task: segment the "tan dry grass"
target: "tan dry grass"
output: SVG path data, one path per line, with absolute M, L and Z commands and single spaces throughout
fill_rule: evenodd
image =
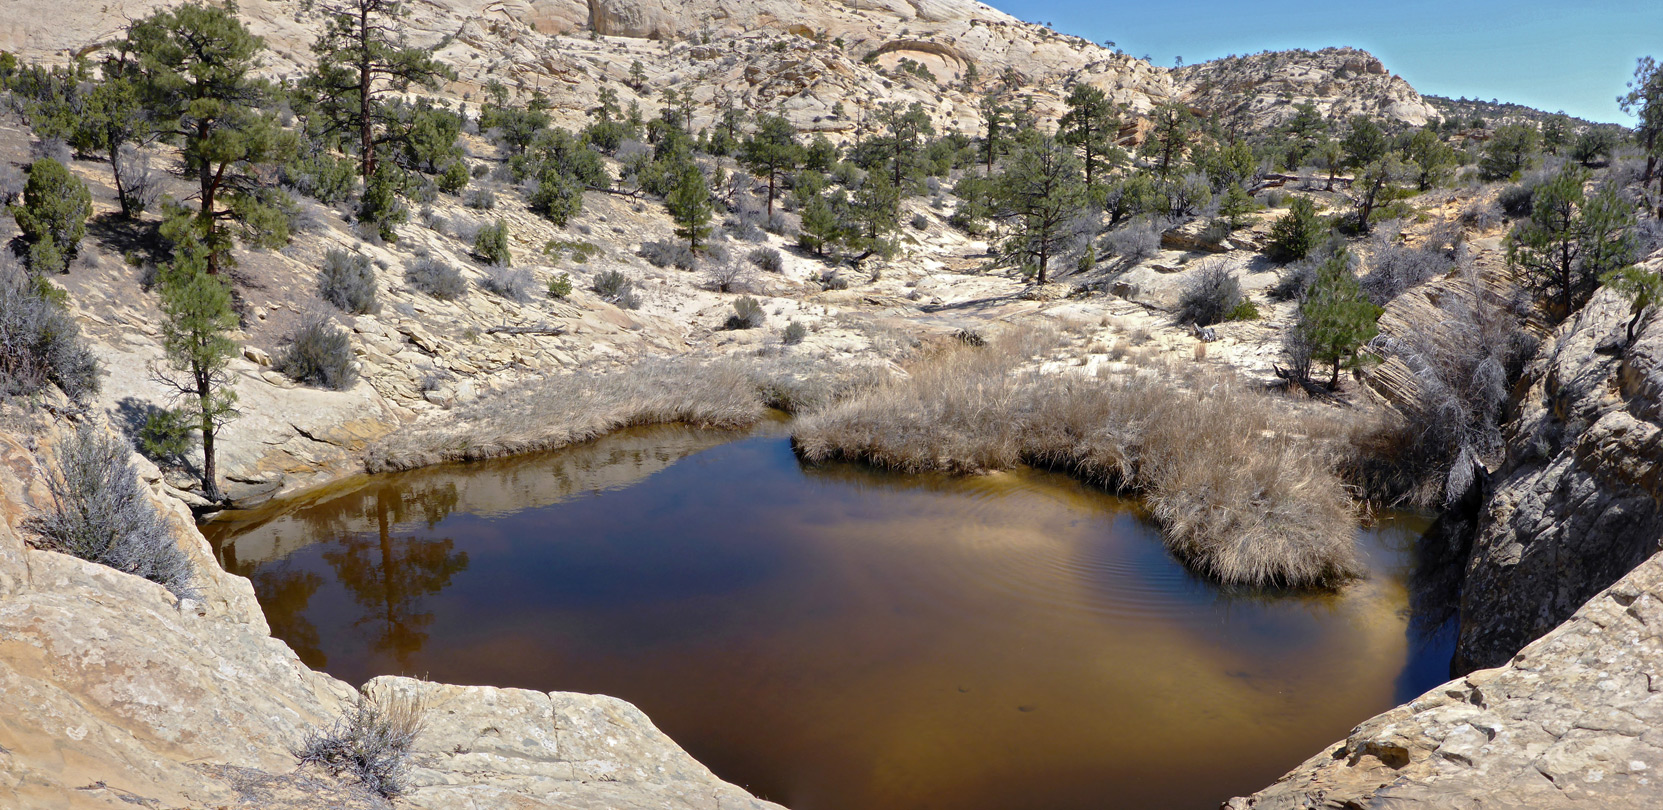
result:
M 736 360 L 667 359 L 650 361 L 619 372 L 548 377 L 530 381 L 457 409 L 442 420 L 414 425 L 373 444 L 365 454 L 365 470 L 374 473 L 404 470 L 446 462 L 469 461 L 550 450 L 593 439 L 617 429 L 648 424 L 679 423 L 714 429 L 743 429 L 758 423 L 770 407 L 792 412 L 821 406 L 874 383 L 876 371 L 870 367 L 831 368 L 806 361 L 781 361 L 746 364 Z
M 1147 369 L 1102 380 L 1075 374 L 1040 374 L 1032 361 L 1050 348 L 1052 335 L 1017 330 L 985 348 L 947 347 L 912 364 L 909 376 L 874 388 L 797 421 L 794 445 L 807 461 L 856 460 L 903 472 L 943 471 L 965 473 L 1006 469 L 1022 463 L 1063 468 L 1097 484 L 1142 492 L 1172 551 L 1199 573 L 1226 583 L 1327 587 L 1361 574 L 1355 551 L 1356 509 L 1334 469 L 1339 462 L 1336 425 L 1306 418 L 1289 419 L 1284 403 L 1246 387 L 1224 372 L 1192 367 Z

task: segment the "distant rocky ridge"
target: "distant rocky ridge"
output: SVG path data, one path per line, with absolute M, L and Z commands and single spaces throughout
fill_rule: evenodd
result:
M 477 99 L 485 81 L 495 78 L 523 96 L 542 89 L 565 125 L 581 123 L 602 81 L 649 111 L 657 107 L 656 91 L 672 86 L 692 88 L 698 107 L 694 120 L 708 123 L 724 101 L 783 113 L 805 132 L 849 133 L 876 104 L 922 102 L 940 127 L 972 132 L 981 126 L 978 97 L 1011 76 L 1020 82 L 1011 93 L 1043 118 L 1056 118 L 1069 87 L 1081 81 L 1098 87 L 1136 114 L 1176 98 L 1208 113 L 1247 115 L 1256 127 L 1279 124 L 1299 101 L 1310 99 L 1326 112 L 1370 115 L 1419 125 L 1432 111 L 1413 89 L 1366 52 L 1347 48 L 1259 54 L 1168 70 L 1077 37 L 1028 23 L 973 0 L 447 0 L 409 4 L 411 40 L 430 46 L 461 75 L 443 94 Z M 125 23 L 179 0 L 127 0 L 66 4 L 35 0 L 12 0 L 0 25 L 0 47 L 30 60 L 59 61 L 118 35 Z M 285 75 L 311 61 L 310 44 L 324 24 L 320 4 L 301 0 L 243 0 L 239 12 L 271 48 L 270 72 Z M 648 85 L 634 90 L 625 81 L 636 60 L 646 68 Z M 893 69 L 904 58 L 922 65 L 935 80 Z
M 1325 116 L 1343 118 L 1358 114 L 1420 127 L 1436 112 L 1410 85 L 1371 54 L 1352 48 L 1337 47 L 1314 51 L 1282 51 L 1230 57 L 1176 69 L 1170 74 L 1182 99 L 1210 115 L 1217 115 L 1228 124 L 1239 123 L 1248 131 L 1276 126 L 1292 118 L 1298 106 L 1309 101 Z

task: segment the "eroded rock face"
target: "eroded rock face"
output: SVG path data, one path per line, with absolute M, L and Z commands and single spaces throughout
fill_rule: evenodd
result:
M 349 779 L 298 766 L 291 752 L 310 729 L 328 724 L 357 696 L 352 686 L 306 668 L 286 645 L 271 637 L 248 582 L 220 571 L 181 504 L 153 487 L 153 499 L 178 528 L 178 539 L 197 563 L 203 599 L 179 601 L 159 585 L 72 557 L 28 548 L 21 523 L 46 501 L 41 465 L 69 427 L 37 418 L 24 424 L 29 440 L 12 431 L 0 433 L 0 807 L 19 810 L 72 807 L 232 808 L 353 810 L 387 806 Z M 436 810 L 470 808 L 771 808 L 710 774 L 627 703 L 606 697 L 430 684 L 406 679 L 378 679 L 368 691 L 397 690 L 418 694 L 426 708 L 426 729 L 414 754 L 411 790 L 399 805 Z M 8 405 L 7 420 L 20 418 Z
M 1663 676 L 1663 558 L 1653 558 L 1593 599 L 1564 624 L 1528 646 L 1503 667 L 1474 672 L 1359 725 L 1345 740 L 1316 755 L 1263 792 L 1225 804 L 1231 810 L 1291 810 L 1309 808 L 1555 808 L 1559 807 L 1652 808 L 1663 805 Z
M 1601 290 L 1581 313 L 1558 329 L 1528 372 L 1518 417 L 1508 430 L 1509 461 L 1495 480 L 1469 560 L 1462 600 L 1458 666 L 1464 669 L 1499 665 L 1524 645 L 1568 618 L 1582 603 L 1658 551 L 1663 532 L 1663 370 L 1663 323 L 1651 320 L 1624 351 L 1628 304 L 1609 290 Z

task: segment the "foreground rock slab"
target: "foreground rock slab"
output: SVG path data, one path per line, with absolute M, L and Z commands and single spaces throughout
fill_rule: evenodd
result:
M 1502 667 L 1474 672 L 1357 726 L 1348 738 L 1312 758 L 1261 793 L 1227 802 L 1228 810 L 1291 810 L 1309 808 L 1654 808 L 1663 806 L 1663 633 L 1663 557 L 1654 557 L 1595 597 L 1565 623 L 1534 642 Z

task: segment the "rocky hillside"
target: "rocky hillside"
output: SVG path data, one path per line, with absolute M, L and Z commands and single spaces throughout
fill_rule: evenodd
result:
M 0 674 L 0 807 L 301 809 L 325 806 L 354 810 L 388 806 L 354 781 L 311 766 L 299 768 L 292 752 L 312 729 L 330 725 L 359 694 L 347 684 L 307 669 L 284 643 L 272 638 L 248 581 L 222 572 L 181 504 L 163 494 L 160 473 L 140 460 L 155 508 L 163 510 L 196 569 L 200 598 L 179 600 L 159 585 L 76 558 L 25 546 L 21 523 L 51 502 L 43 482 L 51 457 L 71 428 L 56 419 L 8 405 L 0 415 Z M 380 701 L 401 693 L 422 706 L 425 725 L 414 750 L 408 788 L 398 806 L 444 810 L 481 807 L 550 808 L 775 808 L 718 779 L 657 730 L 634 706 L 608 697 L 433 684 L 400 678 L 382 678 L 365 685 L 364 693 Z
M 1458 667 L 1498 666 L 1516 650 L 1562 622 L 1592 596 L 1656 553 L 1663 543 L 1663 387 L 1663 324 L 1648 318 L 1631 345 L 1625 347 L 1629 306 L 1618 295 L 1604 289 L 1543 346 L 1526 378 L 1518 419 L 1509 427 L 1510 460 L 1496 478 L 1468 564 L 1463 597 Z
M 1326 116 L 1342 117 L 1364 115 L 1419 127 L 1435 114 L 1433 108 L 1405 81 L 1368 52 L 1351 48 L 1327 48 L 1319 51 L 1293 50 L 1229 57 L 1173 70 L 1172 79 L 1179 95 L 1194 107 L 1227 120 L 1240 121 L 1249 131 L 1273 127 L 1290 120 L 1298 106 L 1308 101 Z
M 1043 119 L 1055 119 L 1070 85 L 1082 82 L 1097 86 L 1136 113 L 1177 96 L 1205 112 L 1245 116 L 1252 127 L 1273 126 L 1290 116 L 1296 104 L 1311 99 L 1324 113 L 1373 115 L 1418 126 L 1433 112 L 1409 85 L 1366 52 L 1347 48 L 1269 53 L 1225 59 L 1171 71 L 968 0 L 449 0 L 411 4 L 410 39 L 433 48 L 461 77 L 442 94 L 476 100 L 488 78 L 502 81 L 524 97 L 541 89 L 566 125 L 580 124 L 603 84 L 651 111 L 665 87 L 693 89 L 696 127 L 710 123 L 724 103 L 780 111 L 804 132 L 849 133 L 876 104 L 922 102 L 940 127 L 970 131 L 980 128 L 979 94 L 1014 81 L 1011 92 Z M 124 0 L 63 6 L 36 0 L 17 0 L 0 26 L 0 47 L 30 60 L 53 62 L 89 49 L 169 0 Z M 244 0 L 240 13 L 273 51 L 269 72 L 288 75 L 311 60 L 309 46 L 324 24 L 320 4 L 306 0 Z M 635 87 L 628 78 L 637 60 L 646 69 L 647 83 Z M 899 70 L 903 59 L 923 69 Z

